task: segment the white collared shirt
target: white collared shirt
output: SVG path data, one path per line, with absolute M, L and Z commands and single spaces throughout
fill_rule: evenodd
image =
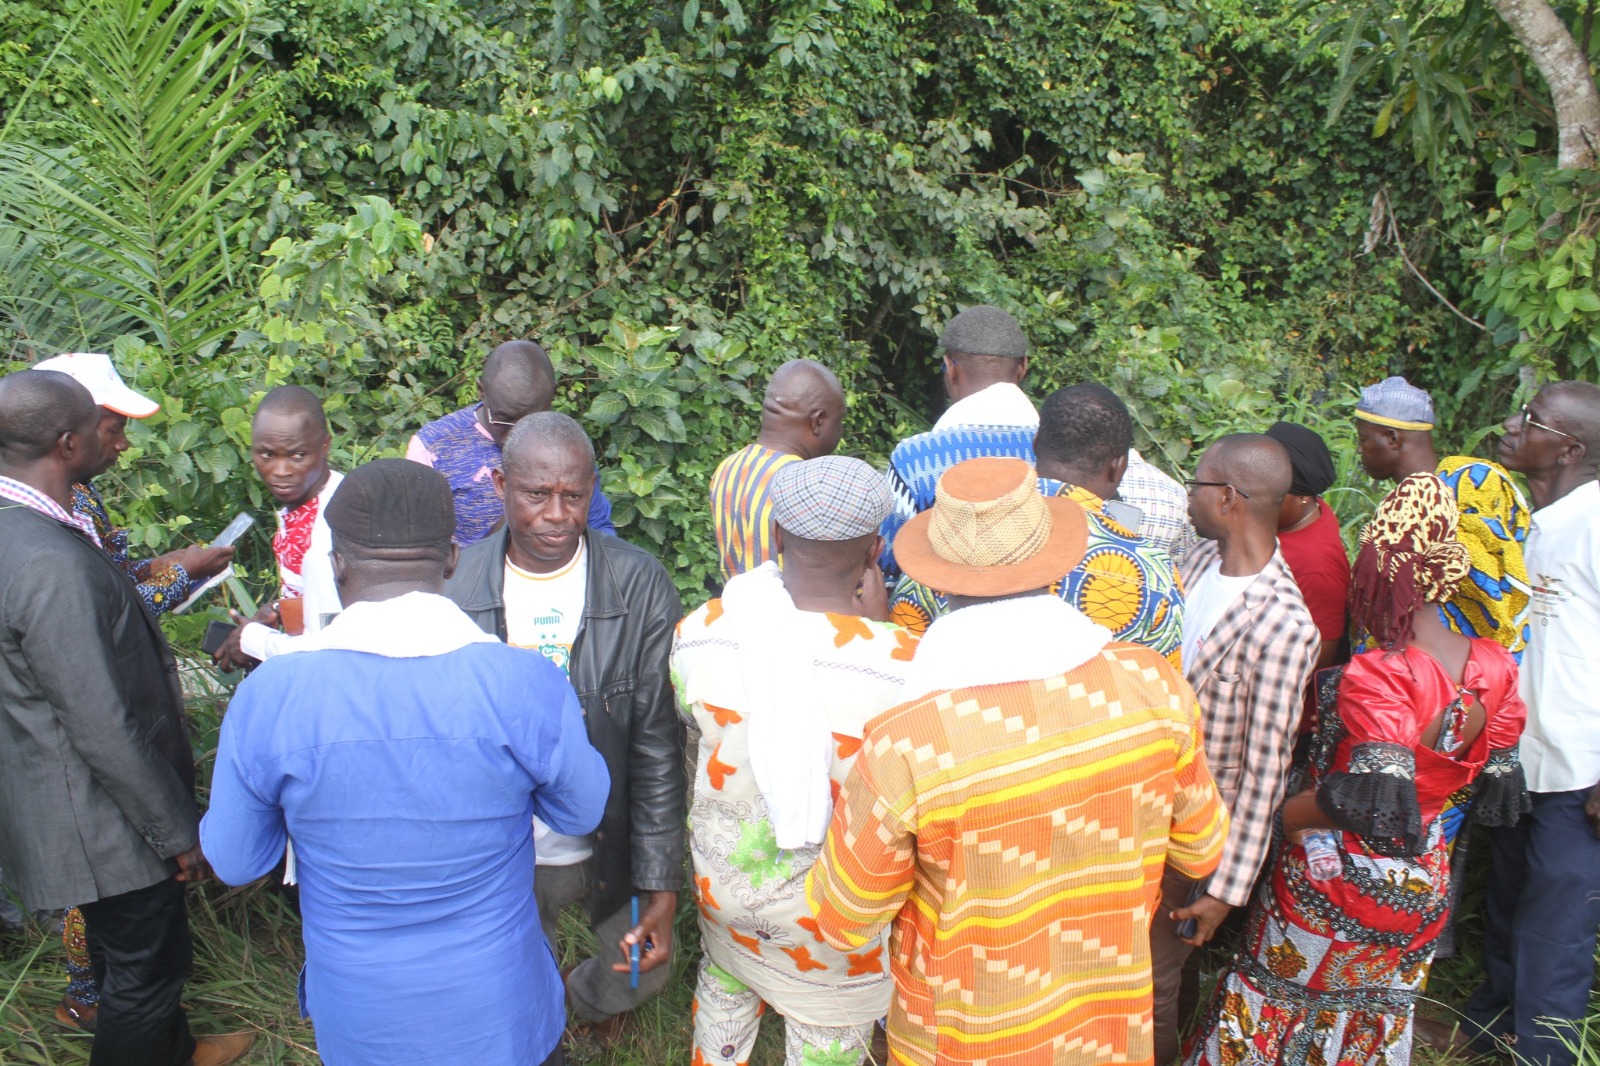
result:
M 1003 382 L 991 385 L 950 405 L 934 425 L 935 430 L 967 425 L 990 426 L 1038 426 L 1040 417 L 1032 402 L 1018 386 L 1012 383 Z
M 1520 667 L 1520 691 L 1529 709 L 1528 723 L 1519 748 L 1529 790 L 1544 793 L 1586 789 L 1600 782 L 1600 482 L 1591 481 L 1534 513 L 1524 553 L 1532 591 L 1531 636 Z

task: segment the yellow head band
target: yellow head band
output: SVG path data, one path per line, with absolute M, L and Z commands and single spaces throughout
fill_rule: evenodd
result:
M 1434 423 L 1410 421 L 1386 417 L 1358 409 L 1355 418 L 1383 426 L 1402 430 L 1417 431 L 1426 431 L 1434 428 Z

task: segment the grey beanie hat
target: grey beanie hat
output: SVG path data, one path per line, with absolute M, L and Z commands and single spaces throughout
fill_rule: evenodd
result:
M 408 460 L 394 458 L 373 460 L 351 471 L 337 488 L 327 506 L 325 520 L 337 542 L 346 542 L 363 548 L 389 551 L 445 548 L 449 545 L 455 530 L 454 504 L 447 480 L 435 470 Z
M 948 322 L 937 343 L 947 351 L 974 355 L 1024 358 L 1027 354 L 1027 339 L 1014 317 L 1002 309 L 989 305 L 977 305 L 963 310 Z

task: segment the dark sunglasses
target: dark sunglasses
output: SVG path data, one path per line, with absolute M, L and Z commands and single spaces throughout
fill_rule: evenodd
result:
M 495 418 L 492 411 L 486 403 L 480 403 L 481 413 L 487 426 L 501 426 L 509 429 L 515 427 L 515 422 L 507 421 Z

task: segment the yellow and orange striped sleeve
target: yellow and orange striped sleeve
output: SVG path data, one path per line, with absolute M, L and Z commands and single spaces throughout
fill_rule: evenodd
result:
M 1180 696 L 1186 711 L 1187 728 L 1182 732 L 1175 772 L 1172 819 L 1167 856 L 1167 863 L 1186 877 L 1197 879 L 1210 875 L 1219 864 L 1229 828 L 1229 814 L 1205 760 L 1198 704 L 1187 683 L 1181 683 Z
M 913 886 L 916 856 L 915 799 L 909 765 L 894 744 L 875 731 L 868 738 L 843 785 L 819 859 L 806 878 L 807 899 L 822 938 L 836 949 L 850 951 L 867 943 L 900 912 Z

